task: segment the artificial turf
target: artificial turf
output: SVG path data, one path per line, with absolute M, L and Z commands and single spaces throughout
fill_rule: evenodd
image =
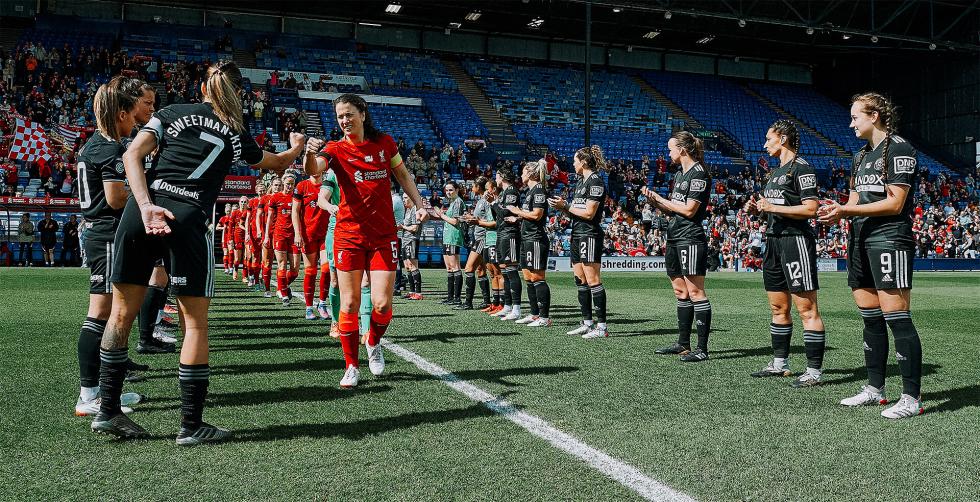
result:
M 844 409 L 836 403 L 864 383 L 861 323 L 842 274 L 822 274 L 819 300 L 829 336 L 824 386 L 794 390 L 787 379 L 754 379 L 747 376 L 769 359 L 768 309 L 760 274 L 710 273 L 706 286 L 714 311 L 710 361 L 690 365 L 652 352 L 676 337 L 675 303 L 665 276 L 623 273 L 603 276 L 609 296 L 611 338 L 588 341 L 563 334 L 579 319 L 575 287 L 568 274 L 551 274 L 554 328 L 534 329 L 496 320 L 478 312 L 455 312 L 436 304 L 435 290 L 422 302 L 397 301 L 388 339 L 678 490 L 702 500 L 980 500 L 978 343 L 980 275 L 919 272 L 914 279 L 912 314 L 922 338 L 924 416 L 895 422 L 880 418 L 881 408 Z M 326 336 L 326 322 L 303 320 L 301 306 L 285 307 L 221 276 L 211 311 L 212 379 L 205 419 L 235 431 L 233 442 L 189 449 L 174 446 L 179 410 L 175 355 L 132 356 L 154 367 L 146 381 L 126 386 L 151 398 L 131 416 L 154 435 L 150 440 L 125 443 L 90 433 L 87 419 L 72 416 L 78 382 L 75 346 L 86 307 L 87 271 L 76 269 L 1 269 L 0 278 L 0 350 L 4 357 L 2 405 L 5 412 L 0 470 L 0 498 L 15 500 L 111 499 L 264 500 L 630 500 L 638 495 L 460 394 L 389 351 L 387 374 L 377 379 L 364 370 L 357 390 L 339 390 L 343 367 L 338 343 Z M 791 364 L 795 372 L 803 370 L 802 327 L 797 319 Z M 897 398 L 902 385 L 892 356 L 887 387 L 888 397 Z M 426 286 L 444 285 L 444 272 L 424 270 Z

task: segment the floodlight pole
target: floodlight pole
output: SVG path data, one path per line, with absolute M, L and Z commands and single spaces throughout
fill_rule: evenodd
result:
M 584 134 L 585 147 L 591 146 L 591 11 L 592 1 L 586 1 L 585 26 L 586 33 L 585 52 L 585 64 L 584 111 L 585 115 Z

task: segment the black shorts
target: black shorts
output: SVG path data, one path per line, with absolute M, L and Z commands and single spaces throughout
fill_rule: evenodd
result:
M 517 264 L 520 258 L 518 254 L 519 250 L 519 240 L 516 236 L 498 235 L 496 247 L 498 263 L 505 264 Z
M 864 245 L 849 238 L 847 267 L 848 271 L 848 285 L 852 288 L 872 288 L 881 290 L 890 289 L 904 289 L 912 287 L 912 275 L 914 256 L 914 250 L 909 247 L 890 245 L 885 243 Z
M 496 244 L 492 245 L 486 245 L 483 250 L 482 255 L 485 263 L 496 264 L 498 263 L 498 258 Z
M 46 240 L 41 240 L 41 246 L 43 250 L 48 251 L 53 250 L 56 246 L 56 240 L 52 241 Z
M 702 276 L 706 275 L 707 267 L 707 244 L 703 242 L 668 243 L 666 248 L 665 267 L 669 277 L 692 276 Z
M 767 245 L 764 258 L 763 274 L 765 289 L 773 292 L 788 291 L 792 293 L 815 291 L 819 289 L 816 258 L 816 245 L 813 237 L 800 235 L 796 236 L 771 236 L 767 238 Z
M 542 240 L 530 240 L 522 241 L 521 266 L 523 269 L 534 270 L 546 270 L 548 263 L 550 244 L 548 239 Z
M 444 244 L 443 247 L 443 256 L 458 256 L 460 253 L 460 246 Z
M 401 260 L 418 260 L 418 240 L 412 240 L 410 241 L 402 241 L 401 250 Z
M 90 272 L 90 294 L 112 294 L 112 288 L 111 283 L 108 279 L 111 272 L 113 258 L 115 254 L 114 242 L 86 238 L 83 243 Z
M 168 222 L 172 232 L 165 236 L 148 236 L 145 232 L 139 209 L 133 198 L 128 201 L 120 221 L 116 236 L 116 250 L 118 255 L 113 264 L 111 279 L 113 283 L 122 283 L 146 285 L 154 267 L 160 258 L 168 257 L 170 265 L 170 284 L 176 296 L 212 297 L 214 293 L 214 252 L 213 235 L 209 229 L 208 215 L 203 211 L 191 205 L 159 196 L 154 203 L 172 211 L 176 220 Z
M 474 239 L 469 242 L 468 249 L 472 252 L 482 256 L 484 248 L 486 247 L 485 240 L 481 239 Z
M 603 238 L 594 236 L 578 237 L 572 236 L 570 243 L 570 259 L 571 263 L 597 263 L 601 262 L 603 251 Z

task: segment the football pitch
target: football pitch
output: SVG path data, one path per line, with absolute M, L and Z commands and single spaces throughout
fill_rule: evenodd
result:
M 131 352 L 133 358 L 152 367 L 146 380 L 125 387 L 150 396 L 131 416 L 154 436 L 146 441 L 120 442 L 89 432 L 89 420 L 72 415 L 78 388 L 76 342 L 87 304 L 86 269 L 1 269 L 0 278 L 0 346 L 3 356 L 1 500 L 641 500 L 644 496 L 687 496 L 700 500 L 980 500 L 980 342 L 980 273 L 917 273 L 914 278 L 912 315 L 923 341 L 923 416 L 886 422 L 879 407 L 844 409 L 837 401 L 856 392 L 865 381 L 860 319 L 842 273 L 821 274 L 819 302 L 828 329 L 824 385 L 794 390 L 787 379 L 754 379 L 748 376 L 770 359 L 769 312 L 760 274 L 714 273 L 705 282 L 714 309 L 710 361 L 690 365 L 652 351 L 676 340 L 675 302 L 666 277 L 659 274 L 605 274 L 612 337 L 589 341 L 563 334 L 580 319 L 575 287 L 570 274 L 550 274 L 555 327 L 535 330 L 474 312 L 454 312 L 436 303 L 446 278 L 442 271 L 424 270 L 425 302 L 396 301 L 385 376 L 370 376 L 362 347 L 361 385 L 353 391 L 337 387 L 344 369 L 339 343 L 327 336 L 327 321 L 304 321 L 301 299 L 286 309 L 220 274 L 211 313 L 211 386 L 204 420 L 233 430 L 233 441 L 184 450 L 174 444 L 180 414 L 175 354 L 144 356 Z M 797 317 L 790 365 L 795 372 L 803 370 L 802 324 Z M 888 366 L 887 397 L 899 398 L 901 383 L 893 355 Z

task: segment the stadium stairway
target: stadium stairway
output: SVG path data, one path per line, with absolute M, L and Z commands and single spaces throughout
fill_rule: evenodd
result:
M 239 68 L 258 68 L 254 52 L 246 49 L 234 48 L 232 57 L 234 62 L 238 65 Z
M 651 85 L 644 79 L 640 76 L 636 75 L 629 76 L 644 92 L 652 97 L 656 101 L 670 111 L 671 117 L 682 120 L 686 126 L 691 129 L 706 129 L 703 125 L 672 100 Z M 716 131 L 719 140 L 726 144 L 731 152 L 735 152 L 744 148 L 735 139 L 723 131 Z M 752 165 L 742 157 L 744 156 L 732 155 L 731 153 L 725 156 L 733 164 L 739 166 L 743 170 Z
M 319 113 L 316 111 L 303 111 L 307 118 L 305 135 L 316 137 L 324 139 L 325 136 Z
M 652 86 L 641 77 L 637 75 L 631 75 L 630 77 L 644 92 L 652 97 L 656 101 L 670 111 L 673 118 L 677 118 L 682 120 L 687 124 L 700 128 L 704 127 L 700 123 L 687 113 L 679 106 L 665 95 L 660 92 Z
M 441 60 L 449 75 L 456 81 L 460 94 L 466 98 L 486 128 L 490 141 L 498 152 L 513 150 L 520 154 L 524 152 L 526 143 L 518 139 L 510 124 L 493 106 L 488 97 L 472 78 L 455 59 L 443 56 Z
M 846 150 L 823 134 L 810 126 L 804 121 L 790 113 L 771 100 L 746 85 L 740 85 L 747 93 L 775 111 L 780 115 L 793 121 L 806 131 L 823 142 L 827 146 L 835 150 L 839 157 L 849 157 L 850 155 Z
M 24 31 L 33 26 L 33 20 L 13 17 L 7 17 L 3 19 L 3 28 L 0 32 L 0 47 L 9 52 L 13 51 L 16 47 Z

